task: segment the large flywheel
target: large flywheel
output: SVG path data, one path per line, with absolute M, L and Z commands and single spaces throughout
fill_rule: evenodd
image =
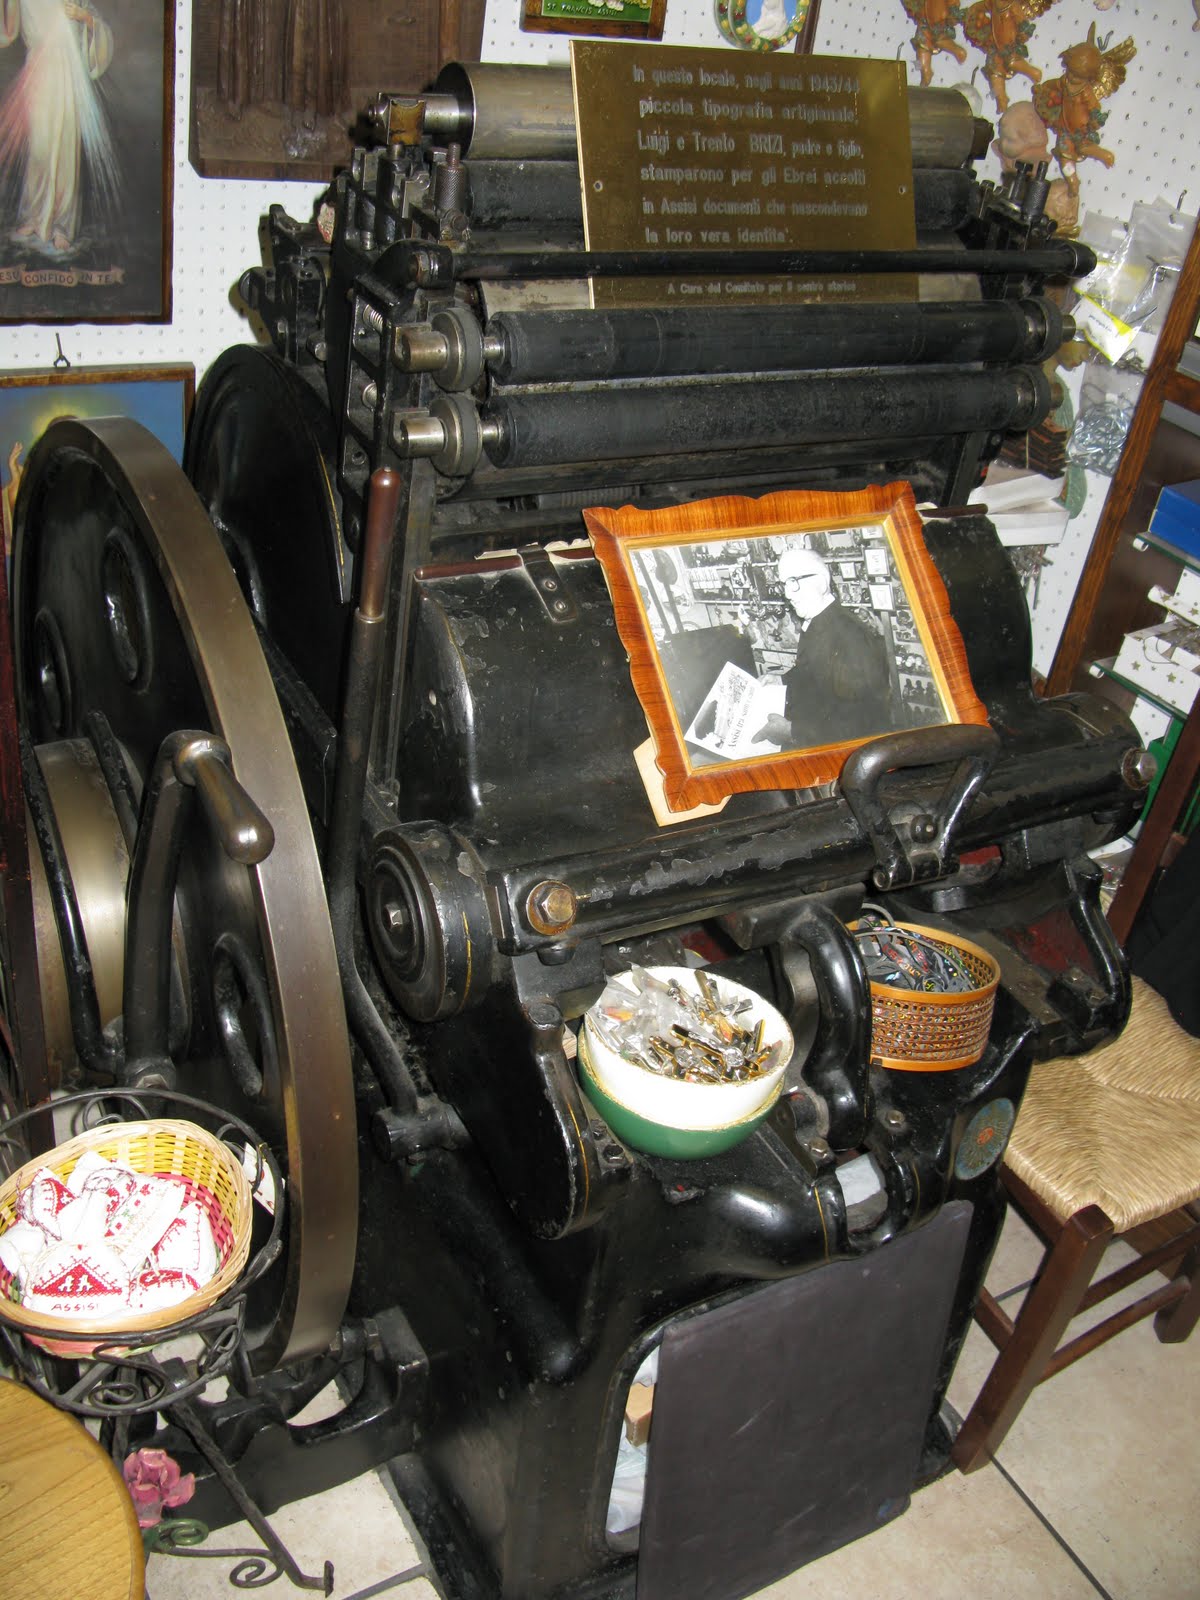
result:
M 111 420 L 55 422 L 32 454 L 23 484 L 13 551 L 14 644 L 18 714 L 35 752 L 42 809 L 51 815 L 50 854 L 67 858 L 66 889 L 83 936 L 96 944 L 102 1049 L 117 1063 L 142 1020 L 112 1016 L 122 991 L 130 1011 L 129 969 L 140 974 L 139 1015 L 156 1011 L 150 967 L 160 967 L 169 1035 L 166 1072 L 179 1088 L 239 1114 L 269 1140 L 286 1171 L 289 1224 L 286 1262 L 251 1311 L 250 1339 L 260 1368 L 325 1350 L 344 1311 L 354 1259 L 358 1200 L 355 1116 L 348 1036 L 322 877 L 293 751 L 257 633 L 228 559 L 193 489 L 162 445 L 136 423 Z M 143 882 L 126 886 L 121 821 L 133 860 L 158 790 L 181 775 L 197 750 L 204 769 L 194 781 L 208 803 L 190 808 L 174 850 L 142 848 Z M 78 961 L 65 960 L 66 981 L 43 983 L 43 1010 L 71 1007 L 69 1022 L 51 1015 L 49 1033 L 81 1037 Z M 147 911 L 140 937 L 111 928 L 111 904 L 123 898 Z M 247 843 L 241 821 L 256 810 L 266 818 L 265 843 Z M 38 960 L 45 968 L 66 958 L 50 952 L 42 914 Z M 145 934 L 157 915 L 166 934 L 153 949 Z M 45 818 L 34 817 L 43 857 L 47 854 Z M 155 887 L 167 903 L 154 913 Z M 171 740 L 183 729 L 201 737 Z

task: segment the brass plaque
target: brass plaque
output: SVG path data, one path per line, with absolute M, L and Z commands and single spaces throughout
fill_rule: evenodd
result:
M 899 62 L 805 56 L 736 54 L 727 50 L 575 40 L 571 48 L 586 244 L 592 250 L 906 249 L 916 245 L 905 69 Z M 638 278 L 594 281 L 593 304 L 604 305 L 916 299 L 916 276 L 768 277 L 729 272 L 709 279 Z

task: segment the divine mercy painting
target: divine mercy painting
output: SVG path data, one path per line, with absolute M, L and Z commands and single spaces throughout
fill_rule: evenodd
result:
M 172 59 L 174 4 L 151 0 L 0 0 L 0 320 L 65 322 L 127 320 L 160 321 L 169 317 L 171 102 L 169 67 Z

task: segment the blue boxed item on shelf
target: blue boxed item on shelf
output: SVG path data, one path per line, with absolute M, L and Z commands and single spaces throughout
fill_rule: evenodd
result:
M 1150 524 L 1150 532 L 1156 537 L 1174 545 L 1193 558 L 1200 559 L 1200 479 L 1162 487 Z

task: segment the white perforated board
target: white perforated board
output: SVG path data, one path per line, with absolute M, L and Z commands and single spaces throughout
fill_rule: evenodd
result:
M 199 376 L 226 345 L 251 337 L 247 322 L 230 301 L 239 275 L 258 260 L 258 221 L 270 203 L 280 203 L 295 215 L 308 216 L 320 185 L 200 179 L 187 162 L 191 0 L 177 0 L 173 321 L 167 325 L 71 326 L 60 329 L 64 353 L 76 365 L 192 361 Z M 1031 58 L 1051 76 L 1058 72 L 1057 52 L 1085 37 L 1091 22 L 1118 41 L 1132 34 L 1138 47 L 1125 84 L 1107 104 L 1110 115 L 1102 137 L 1118 159 L 1111 173 L 1092 160 L 1084 168 L 1083 193 L 1086 206 L 1124 218 L 1135 200 L 1163 195 L 1193 211 L 1200 200 L 1196 129 L 1200 122 L 1200 41 L 1190 0 L 1162 0 L 1149 6 L 1122 0 L 1102 12 L 1089 0 L 1060 0 L 1036 25 Z M 910 45 L 913 26 L 898 2 L 881 7 L 858 0 L 824 0 L 815 39 L 818 52 L 904 59 L 915 81 Z M 1094 480 L 1090 502 L 1042 580 L 1036 623 L 1039 665 L 1054 645 L 1102 502 L 1103 480 Z M 488 0 L 482 55 L 494 61 L 566 61 L 566 37 L 519 30 L 520 0 Z M 668 0 L 665 41 L 730 49 L 717 28 L 712 0 Z M 56 354 L 54 327 L 0 327 L 0 369 L 48 366 Z M 979 56 L 975 51 L 962 69 L 948 56 L 937 56 L 934 83 L 947 86 L 966 81 Z

